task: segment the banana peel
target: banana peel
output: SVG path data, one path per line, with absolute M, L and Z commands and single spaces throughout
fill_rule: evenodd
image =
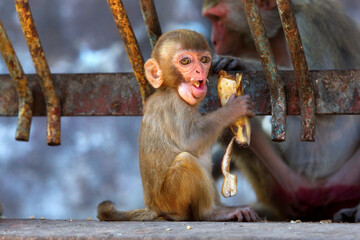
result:
M 226 198 L 234 196 L 237 194 L 237 176 L 233 174 L 230 174 L 230 163 L 232 154 L 233 144 L 235 137 L 233 137 L 228 146 L 225 152 L 221 165 L 221 170 L 224 177 L 224 178 L 221 191 L 222 195 Z
M 219 76 L 217 86 L 217 90 L 221 106 L 225 106 L 229 100 L 230 96 L 236 93 L 236 96 L 243 96 L 242 77 L 242 73 L 239 74 L 237 73 L 235 78 L 222 70 L 219 72 Z M 236 143 L 243 147 L 247 147 L 250 145 L 251 127 L 249 117 L 245 116 L 236 120 L 230 127 L 231 130 L 235 137 Z

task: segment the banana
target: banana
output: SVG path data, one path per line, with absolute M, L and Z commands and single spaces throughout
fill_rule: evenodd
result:
M 237 73 L 235 78 L 224 71 L 219 71 L 219 77 L 217 85 L 217 89 L 220 102 L 221 106 L 225 106 L 227 103 L 231 95 L 235 93 L 237 97 L 238 96 L 243 96 L 243 89 L 241 79 L 242 81 L 242 73 L 240 74 Z M 243 147 L 248 147 L 250 143 L 251 129 L 250 121 L 248 117 L 245 116 L 240 118 L 234 123 L 229 127 L 234 134 L 236 143 Z

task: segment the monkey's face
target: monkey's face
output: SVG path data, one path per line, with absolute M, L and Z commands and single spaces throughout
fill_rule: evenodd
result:
M 224 55 L 231 55 L 234 48 L 234 44 L 238 44 L 239 40 L 240 39 L 236 39 L 237 35 L 227 27 L 231 24 L 227 23 L 228 17 L 232 10 L 229 8 L 229 4 L 224 1 L 219 1 L 221 2 L 209 8 L 203 9 L 203 16 L 207 17 L 211 21 L 212 25 L 212 30 L 211 39 L 214 49 L 217 54 Z
M 178 52 L 174 55 L 173 60 L 173 64 L 176 68 L 181 74 L 183 78 L 178 87 L 178 92 L 181 98 L 186 102 L 191 105 L 195 105 L 201 102 L 205 96 L 207 91 L 207 85 L 206 87 L 207 78 L 211 64 L 211 53 L 207 51 L 182 50 Z
M 202 14 L 210 20 L 212 24 L 212 31 L 211 38 L 215 53 L 222 55 L 229 55 L 239 57 L 245 57 L 256 58 L 257 54 L 244 9 L 243 1 L 225 0 L 206 0 L 203 7 Z M 261 12 L 268 37 L 271 38 L 275 37 L 281 27 L 281 23 L 276 6 L 276 0 L 268 1 L 257 0 L 258 5 Z

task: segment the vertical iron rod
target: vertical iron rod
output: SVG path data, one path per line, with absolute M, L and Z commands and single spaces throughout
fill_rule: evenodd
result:
M 40 77 L 40 83 L 44 96 L 46 104 L 47 116 L 47 144 L 52 146 L 56 145 L 60 145 L 60 128 L 61 112 L 60 101 L 55 89 L 48 64 L 44 53 L 36 27 L 35 23 L 33 19 L 31 11 L 28 0 L 15 0 L 15 4 L 18 15 L 23 32 L 35 67 L 37 73 Z
M 10 41 L 3 25 L 0 20 L 0 48 L 2 56 L 6 64 L 17 91 L 18 99 L 18 116 L 16 132 L 15 139 L 19 141 L 28 141 L 29 139 L 32 117 L 33 99 L 31 89 L 27 78 L 18 59 L 16 54 Z
M 306 60 L 300 35 L 295 17 L 289 0 L 277 0 L 277 5 L 287 43 L 291 57 L 294 69 L 295 75 L 296 80 L 299 91 L 301 115 L 301 141 L 315 141 L 315 107 L 314 88 L 312 84 L 309 79 L 309 72 Z
M 140 88 L 140 92 L 142 97 L 143 105 L 147 97 L 151 95 L 152 91 L 151 87 L 147 82 L 145 77 L 144 66 L 144 60 L 141 51 L 134 33 L 129 20 L 123 4 L 121 0 L 106 0 L 112 13 L 113 17 L 118 29 L 126 50 L 129 59 Z
M 146 26 L 146 30 L 152 47 L 153 48 L 158 39 L 162 34 L 162 33 L 156 10 L 156 8 L 153 0 L 140 0 L 140 4 L 143 17 Z
M 266 33 L 263 21 L 261 16 L 259 10 L 256 0 L 244 0 L 244 7 L 247 18 L 251 31 L 256 47 L 258 53 L 260 57 L 262 65 L 265 70 L 266 77 L 269 87 L 271 99 L 272 113 L 272 140 L 278 142 L 285 141 L 286 135 L 285 131 L 286 121 L 286 103 L 285 94 L 282 82 L 280 78 L 273 54 L 271 50 L 270 44 L 268 39 Z

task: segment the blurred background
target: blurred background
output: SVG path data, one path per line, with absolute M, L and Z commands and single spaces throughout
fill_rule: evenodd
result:
M 126 210 L 143 207 L 142 189 L 138 163 L 138 136 L 141 117 L 61 117 L 61 146 L 53 147 L 46 146 L 46 117 L 33 117 L 29 142 L 15 142 L 16 117 L 0 117 L 0 200 L 4 209 L 4 217 L 13 218 L 44 217 L 48 219 L 79 219 L 96 218 L 96 207 L 99 202 L 109 199 L 114 201 L 119 209 Z M 30 5 L 40 38 L 52 73 L 128 72 L 132 70 L 108 6 L 105 0 L 57 0 L 52 1 L 30 0 Z M 178 0 L 168 1 L 154 0 L 163 32 L 181 28 L 188 28 L 202 33 L 210 40 L 211 23 L 201 15 L 202 0 Z M 0 1 L 0 17 L 26 74 L 36 73 L 19 23 L 13 1 Z M 145 60 L 150 57 L 151 49 L 147 36 L 138 1 L 123 0 L 126 9 Z M 225 202 L 231 205 L 248 204 L 257 199 L 247 182 L 240 178 L 239 191 L 236 198 Z M 349 14 L 360 22 L 360 1 L 340 0 Z M 1 57 L 0 62 L 0 74 L 9 74 Z M 221 189 L 221 181 L 217 185 Z

